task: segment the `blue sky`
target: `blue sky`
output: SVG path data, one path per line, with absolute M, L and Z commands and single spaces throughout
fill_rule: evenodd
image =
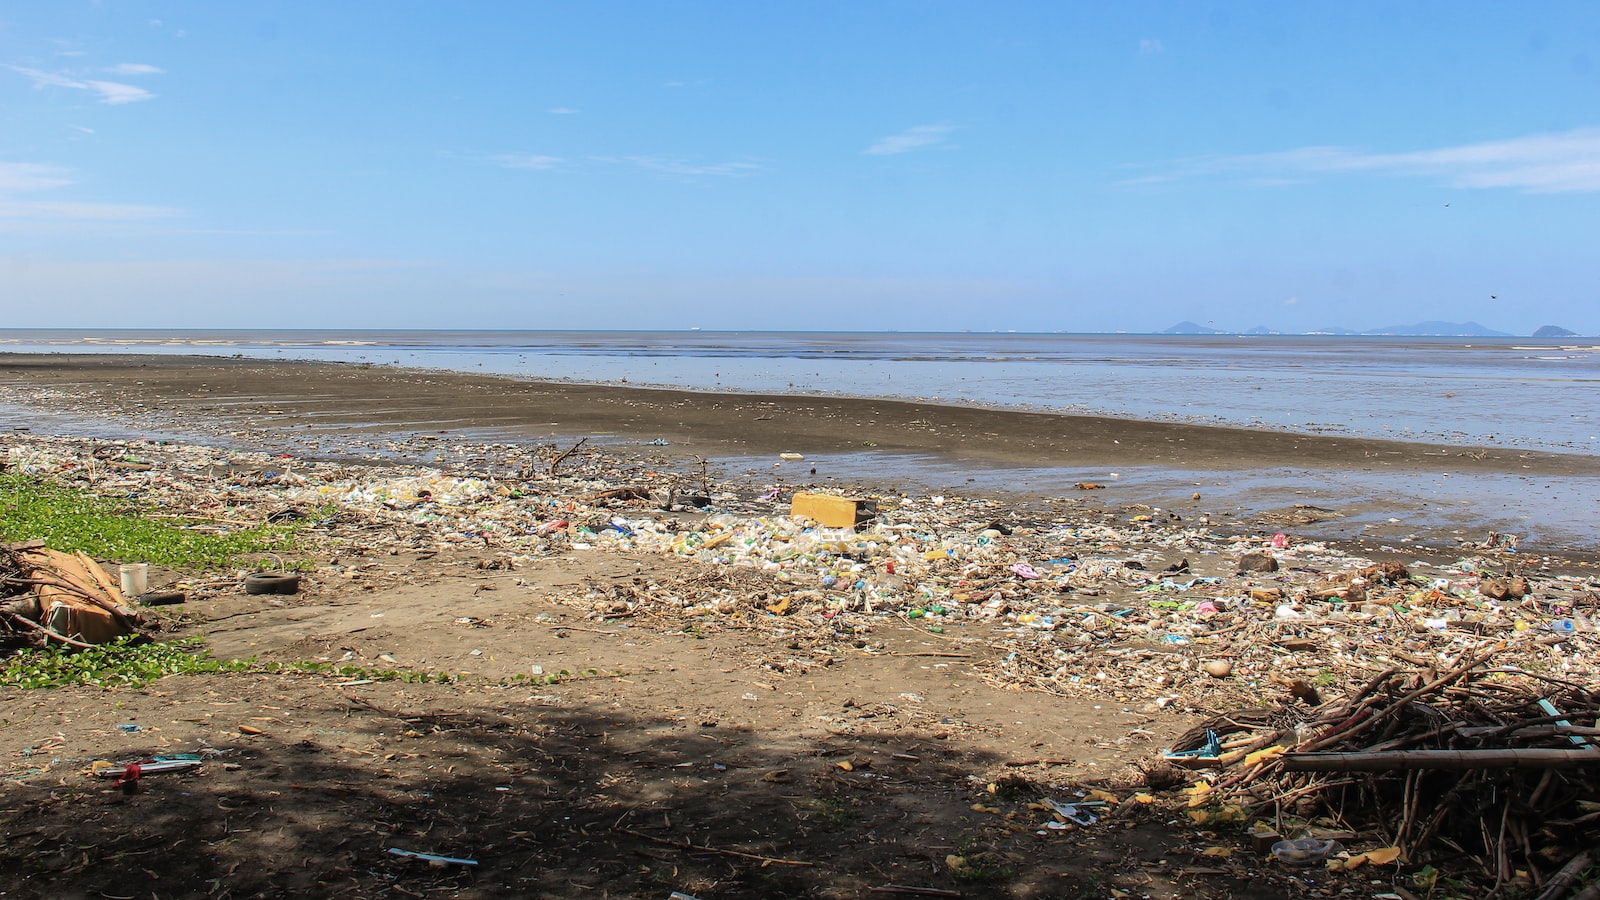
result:
M 1009 2 L 161 3 L 56 1 L 0 3 L 0 320 L 9 326 L 888 329 L 913 330 L 1150 331 L 1187 319 L 1226 328 L 1369 328 L 1438 318 L 1524 334 L 1545 323 L 1600 334 L 1600 3 L 1123 3 Z

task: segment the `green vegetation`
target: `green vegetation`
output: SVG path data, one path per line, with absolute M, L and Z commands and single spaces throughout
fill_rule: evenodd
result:
M 0 670 L 0 685 L 27 689 L 57 687 L 76 684 L 137 688 L 166 675 L 243 671 L 252 664 L 248 661 L 219 661 L 199 647 L 200 638 L 193 638 L 169 643 L 143 642 L 141 637 L 131 636 L 88 649 L 52 647 L 40 650 L 24 650 L 4 662 Z
M 975 837 L 964 834 L 958 842 L 955 854 L 947 858 L 946 863 L 958 880 L 970 882 L 995 882 L 1012 879 L 1016 874 L 1015 868 L 1009 864 L 1009 858 L 992 850 L 981 850 Z
M 357 680 L 386 681 L 397 681 L 405 683 L 425 683 L 429 682 L 448 683 L 461 680 L 461 677 L 447 672 L 405 671 L 390 669 L 377 669 L 354 665 L 340 665 L 328 662 L 309 660 L 302 660 L 285 663 L 271 662 L 251 667 L 252 671 L 274 674 L 322 674 Z
M 88 649 L 57 647 L 22 650 L 0 662 L 0 685 L 28 689 L 83 685 L 138 688 L 167 675 L 242 673 L 274 675 L 321 675 L 355 680 L 394 681 L 405 683 L 457 683 L 481 678 L 469 673 L 383 669 L 321 661 L 259 662 L 256 658 L 219 660 L 201 647 L 203 639 L 198 636 L 166 643 L 153 642 L 139 636 L 130 636 Z M 503 685 L 553 685 L 576 679 L 608 677 L 593 667 L 579 672 L 567 671 L 531 676 L 520 674 L 497 682 Z
M 134 560 L 188 570 L 229 567 L 245 555 L 296 550 L 295 524 L 262 526 L 225 534 L 204 533 L 184 527 L 198 523 L 181 519 L 161 520 L 144 516 L 132 501 L 118 501 L 88 494 L 69 486 L 17 473 L 0 473 L 0 541 L 44 540 L 50 548 L 65 552 L 80 551 L 99 559 Z
M 812 801 L 818 816 L 831 829 L 838 830 L 854 823 L 862 818 L 862 813 L 854 807 L 847 798 L 835 796 L 822 796 Z

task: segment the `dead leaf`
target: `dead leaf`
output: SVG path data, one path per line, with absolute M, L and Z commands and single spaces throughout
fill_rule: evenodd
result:
M 1377 865 L 1385 865 L 1394 862 L 1400 857 L 1402 852 L 1399 846 L 1385 848 L 1369 851 L 1364 854 L 1370 863 Z

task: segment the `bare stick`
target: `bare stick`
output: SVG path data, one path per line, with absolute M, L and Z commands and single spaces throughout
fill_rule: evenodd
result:
M 715 853 L 758 861 L 766 865 L 772 864 L 805 867 L 814 867 L 815 863 L 808 861 L 789 860 L 694 844 L 686 840 L 681 842 L 655 836 L 625 828 L 618 828 L 617 831 L 663 845 L 684 849 L 689 849 Z
M 559 455 L 551 462 L 547 473 L 553 477 L 559 464 L 575 452 L 587 442 L 587 436 L 578 441 L 575 445 Z
M 1282 759 L 1286 771 L 1390 771 L 1419 769 L 1430 770 L 1536 769 L 1600 767 L 1600 752 L 1590 749 L 1535 749 L 1443 750 L 1402 750 L 1367 752 L 1326 752 L 1285 754 Z
M 96 645 L 80 641 L 61 634 L 44 625 L 21 616 L 7 619 L 14 623 L 18 623 L 43 633 L 49 638 L 79 649 L 93 649 Z

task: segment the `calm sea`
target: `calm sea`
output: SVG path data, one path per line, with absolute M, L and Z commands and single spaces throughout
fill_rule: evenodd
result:
M 885 397 L 1145 419 L 1600 454 L 1600 339 L 1113 335 L 981 333 L 881 333 L 363 330 L 359 331 L 0 330 L 0 351 L 192 354 L 364 362 L 558 380 L 713 390 Z

